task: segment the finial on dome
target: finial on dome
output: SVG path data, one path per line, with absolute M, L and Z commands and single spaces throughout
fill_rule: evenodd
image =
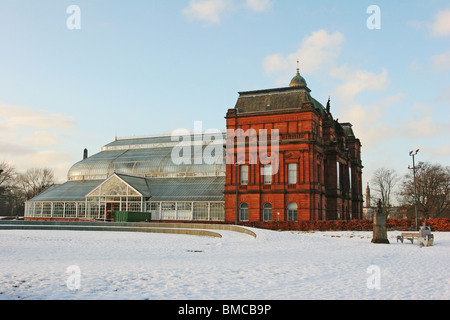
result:
M 297 71 L 296 76 L 292 79 L 290 85 L 288 86 L 293 87 L 305 86 L 307 85 L 305 80 L 300 74 L 299 59 L 297 59 Z

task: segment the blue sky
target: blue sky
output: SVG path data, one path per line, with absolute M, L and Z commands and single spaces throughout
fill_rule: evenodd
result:
M 136 0 L 132 1 L 82 0 L 0 0 L 0 161 L 11 163 L 20 173 L 31 167 L 49 167 L 55 170 L 59 181 L 63 182 L 70 166 L 81 159 L 84 147 L 92 155 L 116 137 L 150 135 L 168 132 L 178 128 L 193 129 L 194 121 L 203 121 L 203 129 L 225 129 L 226 110 L 234 107 L 240 91 L 287 86 L 295 74 L 296 60 L 300 58 L 300 68 L 314 97 L 324 104 L 331 95 L 333 116 L 343 122 L 350 122 L 363 145 L 364 184 L 369 181 L 374 170 L 380 167 L 396 169 L 403 176 L 411 162 L 408 152 L 420 148 L 417 160 L 450 165 L 450 118 L 448 110 L 450 98 L 450 4 L 447 0 L 383 1 L 195 0 Z M 80 7 L 80 29 L 68 30 L 66 22 L 72 16 L 65 11 L 71 4 Z M 371 4 L 380 7 L 380 29 L 368 29 L 367 20 L 372 16 L 366 10 Z

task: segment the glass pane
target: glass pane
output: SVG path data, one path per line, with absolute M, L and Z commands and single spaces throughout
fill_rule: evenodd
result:
M 243 185 L 248 185 L 248 166 L 246 165 L 242 165 L 241 168 L 241 179 L 240 184 Z
M 288 184 L 296 184 L 297 182 L 297 164 L 289 164 L 288 167 Z
M 240 221 L 247 221 L 248 219 L 248 204 L 246 203 L 242 203 L 240 207 Z

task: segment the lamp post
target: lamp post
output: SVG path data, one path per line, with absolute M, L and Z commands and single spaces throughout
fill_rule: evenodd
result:
M 239 167 L 240 163 L 238 162 L 235 163 L 236 175 L 236 225 L 240 224 L 239 223 L 239 183 L 238 178 L 239 174 L 238 173 L 239 171 Z
M 413 163 L 413 167 L 408 166 L 408 169 L 412 169 L 413 170 L 414 188 L 415 206 L 415 216 L 416 232 L 418 229 L 418 215 L 417 200 L 417 196 L 416 177 L 416 169 L 420 168 L 420 166 L 418 167 L 415 166 L 415 157 L 418 153 L 420 149 L 415 150 L 417 151 L 412 151 L 408 154 L 412 157 Z

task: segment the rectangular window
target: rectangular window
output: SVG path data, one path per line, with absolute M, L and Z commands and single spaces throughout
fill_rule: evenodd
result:
M 288 184 L 296 184 L 297 182 L 297 164 L 288 164 Z
M 248 185 L 248 165 L 242 165 L 241 167 L 241 171 L 240 184 L 243 185 Z
M 53 217 L 60 218 L 62 218 L 64 215 L 64 203 L 56 202 L 54 203 L 53 204 Z
M 338 162 L 336 162 L 336 170 L 337 174 L 336 172 L 337 178 L 337 189 L 341 189 L 340 176 L 340 163 Z
M 265 165 L 263 168 L 263 178 L 264 184 L 272 184 L 272 165 Z
M 177 205 L 177 210 L 180 211 L 191 211 L 191 203 L 189 202 L 178 202 Z
M 351 167 L 349 167 L 349 193 L 353 192 L 352 191 L 352 174 Z
M 65 212 L 65 217 L 68 218 L 72 217 L 76 217 L 76 203 L 66 203 Z
M 211 220 L 214 221 L 223 221 L 225 218 L 225 207 L 224 203 L 211 203 L 210 206 L 210 210 Z
M 196 202 L 194 203 L 193 212 L 193 219 L 196 220 L 204 220 L 204 221 L 208 220 L 208 203 L 204 202 Z

